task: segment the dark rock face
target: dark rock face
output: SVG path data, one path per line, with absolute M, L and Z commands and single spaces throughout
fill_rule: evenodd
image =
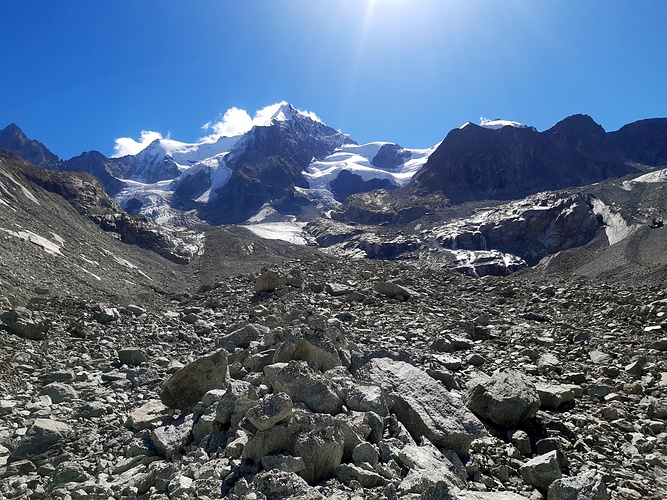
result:
M 609 135 L 589 117 L 584 115 L 576 115 L 565 119 L 550 129 L 541 133 L 529 128 L 504 127 L 495 131 L 470 124 L 463 128 L 452 130 L 430 158 L 424 168 L 413 177 L 409 186 L 421 192 L 442 192 L 455 203 L 472 200 L 493 199 L 517 199 L 536 192 L 590 184 L 612 177 L 620 177 L 638 170 L 625 164 L 623 156 L 615 147 Z
M 389 190 L 398 188 L 387 179 L 372 179 L 365 182 L 360 175 L 351 172 L 347 170 L 343 170 L 330 184 L 333 194 L 338 201 L 343 201 L 351 195 L 364 192 L 380 189 L 384 189 Z
M 661 118 L 659 119 L 650 119 L 642 120 L 628 124 L 624 126 L 616 132 L 611 132 L 609 135 L 615 146 L 628 161 L 636 162 L 647 165 L 658 166 L 662 166 L 667 165 L 667 118 Z
M 40 142 L 35 140 L 29 139 L 19 127 L 12 123 L 4 129 L 0 131 L 0 147 L 13 152 L 31 163 L 47 168 L 58 168 L 63 161 L 49 150 Z
M 121 158 L 108 158 L 102 154 L 96 151 L 89 151 L 63 162 L 59 168 L 61 170 L 81 172 L 86 172 L 95 176 L 101 181 L 106 191 L 110 196 L 114 196 L 123 188 L 124 184 L 120 179 L 126 177 L 132 165 L 132 161 L 129 157 Z
M 399 166 L 412 157 L 411 153 L 400 146 L 396 144 L 383 144 L 380 148 L 378 152 L 371 161 L 371 164 L 379 168 L 387 169 L 391 169 Z
M 295 193 L 294 187 L 308 188 L 308 184 L 302 173 L 314 158 L 323 158 L 345 143 L 350 141 L 347 137 L 333 129 L 300 114 L 293 110 L 293 118 L 288 121 L 275 122 L 269 127 L 254 127 L 232 150 L 227 161 L 227 166 L 233 170 L 232 176 L 223 187 L 215 191 L 202 217 L 215 224 L 242 222 L 255 213 L 268 201 L 280 200 L 279 207 L 282 213 L 297 214 L 301 212 L 301 206 L 308 202 Z

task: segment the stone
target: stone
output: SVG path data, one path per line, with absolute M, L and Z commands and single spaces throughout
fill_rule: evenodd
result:
M 538 382 L 535 384 L 540 400 L 542 409 L 557 409 L 564 404 L 574 400 L 575 396 L 571 387 L 561 385 Z
M 327 380 L 321 375 L 309 368 L 304 361 L 290 361 L 287 366 L 277 373 L 272 383 L 274 390 L 284 392 L 295 402 L 302 402 L 312 411 L 316 413 L 326 413 L 334 415 L 340 412 L 343 405 L 342 401 L 331 388 Z
M 650 345 L 650 348 L 653 349 L 661 351 L 667 351 L 667 337 L 665 337 L 657 340 Z
M 325 285 L 325 289 L 328 294 L 332 296 L 337 297 L 348 295 L 354 292 L 354 287 L 345 284 L 339 283 L 328 283 Z
M 118 351 L 119 362 L 128 366 L 138 366 L 148 361 L 148 355 L 143 349 L 139 348 L 123 348 Z
M 31 340 L 42 340 L 46 338 L 48 332 L 51 327 L 51 321 L 45 318 L 39 314 L 22 307 L 17 307 L 3 313 L 0 318 L 8 327 L 12 332 L 21 337 Z
M 374 289 L 378 294 L 393 298 L 404 301 L 408 300 L 411 296 L 420 296 L 414 291 L 407 287 L 391 282 L 381 281 L 374 283 Z
M 524 431 L 520 430 L 516 430 L 511 432 L 509 436 L 511 442 L 523 456 L 529 456 L 532 452 L 532 450 L 529 435 Z
M 548 493 L 548 500 L 608 500 L 608 493 L 605 485 L 602 480 L 602 476 L 594 470 L 588 470 L 576 476 L 557 479 L 549 486 Z
M 341 357 L 341 349 L 346 349 L 346 343 L 341 333 L 337 331 L 323 331 L 320 330 L 309 333 L 294 335 L 289 335 L 277 350 L 273 359 L 274 363 L 283 362 L 288 362 L 291 360 L 301 360 L 306 361 L 309 365 L 313 365 L 322 371 L 326 371 L 335 367 L 348 364 Z
M 226 349 L 228 351 L 233 353 L 236 348 L 247 349 L 252 342 L 259 340 L 266 331 L 257 325 L 249 324 L 234 331 L 216 340 L 216 346 Z
M 379 462 L 379 453 L 376 447 L 368 442 L 364 442 L 357 445 L 354 449 L 352 453 L 352 457 L 354 464 L 359 465 L 365 462 L 373 466 Z
M 190 441 L 192 437 L 193 418 L 190 414 L 182 421 L 169 425 L 156 428 L 150 433 L 151 441 L 158 453 L 168 459 L 177 453 L 181 453 L 183 449 Z
M 250 408 L 257 404 L 259 398 L 253 385 L 249 382 L 237 380 L 231 380 L 226 391 L 217 403 L 216 410 L 216 421 L 225 424 L 231 423 L 235 426 L 242 420 Z
M 268 455 L 260 458 L 260 463 L 265 470 L 277 470 L 285 472 L 293 472 L 297 473 L 305 469 L 306 465 L 302 457 L 294 457 L 289 455 L 278 454 L 274 455 Z
M 78 398 L 78 393 L 71 385 L 58 382 L 53 382 L 41 388 L 40 395 L 45 395 L 50 397 L 53 404 L 59 404 L 63 402 L 67 402 Z
M 427 375 L 424 371 L 405 362 L 392 360 L 388 358 L 374 358 L 356 372 L 356 377 L 363 381 L 375 383 L 385 390 L 388 396 L 394 403 L 392 411 L 415 439 L 425 437 L 437 446 L 451 449 L 461 456 L 468 455 L 471 441 L 485 434 L 484 426 L 462 403 L 459 399 L 454 398 L 442 385 Z
M 259 401 L 258 403 L 248 410 L 245 417 L 259 430 L 266 430 L 287 419 L 291 416 L 293 407 L 292 399 L 286 393 L 278 392 L 267 396 Z
M 528 485 L 533 486 L 543 491 L 547 491 L 550 485 L 556 480 L 561 478 L 562 474 L 557 455 L 555 450 L 542 455 L 538 455 L 521 466 L 519 470 L 524 482 Z
M 481 418 L 489 420 L 500 427 L 509 428 L 516 428 L 524 421 L 535 416 L 540 407 L 541 403 L 537 390 L 533 384 L 527 381 L 523 375 L 513 370 L 498 370 L 491 377 L 481 376 L 474 379 L 469 383 L 466 406 L 474 413 Z
M 254 288 L 256 293 L 268 293 L 273 292 L 280 287 L 286 285 L 287 280 L 278 273 L 270 270 L 265 270 L 256 278 Z
M 293 472 L 273 471 L 262 471 L 255 476 L 252 483 L 252 490 L 260 494 L 265 498 L 280 500 L 286 499 L 295 500 L 324 500 L 325 496 L 320 493 L 315 489 L 310 487 L 307 482 Z M 244 498 L 251 499 L 250 495 Z
M 187 410 L 199 402 L 206 392 L 213 389 L 221 389 L 226 387 L 229 379 L 228 359 L 225 350 L 218 350 L 212 354 L 198 359 L 180 369 L 175 373 L 164 383 L 160 397 L 162 402 L 168 407 Z
M 140 407 L 131 412 L 126 421 L 125 425 L 136 430 L 150 429 L 154 428 L 163 422 L 167 417 L 168 407 L 158 400 L 150 400 Z
M 376 472 L 361 468 L 353 464 L 340 464 L 336 470 L 336 477 L 344 484 L 349 486 L 354 481 L 355 481 L 364 488 L 374 488 L 380 486 L 385 486 L 388 480 Z
M 93 316 L 96 321 L 101 324 L 104 325 L 117 320 L 120 316 L 118 310 L 115 308 L 98 305 L 95 310 Z
M 61 445 L 64 439 L 72 432 L 72 428 L 68 425 L 62 422 L 51 419 L 44 419 L 38 418 L 28 430 L 10 456 L 14 459 L 22 459 L 31 458 L 41 454 L 52 448 Z
M 288 453 L 293 456 L 302 458 L 306 467 L 297 473 L 311 485 L 333 477 L 336 469 L 341 463 L 343 457 L 345 438 L 340 422 L 330 415 L 324 414 L 296 413 L 289 423 L 281 423 L 267 430 L 258 432 L 251 436 L 243 451 L 242 458 L 256 461 L 267 455 L 284 454 Z
M 401 482 L 397 490 L 402 493 L 422 493 L 439 482 L 443 482 L 463 488 L 464 483 L 454 472 L 455 467 L 433 444 L 426 440 L 423 445 L 408 444 L 399 451 L 398 459 L 402 465 L 408 468 L 408 474 Z

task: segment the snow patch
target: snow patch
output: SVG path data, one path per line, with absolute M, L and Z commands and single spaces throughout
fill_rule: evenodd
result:
M 249 230 L 254 234 L 264 239 L 285 241 L 297 245 L 306 245 L 307 243 L 303 235 L 303 229 L 306 224 L 293 221 L 287 222 L 275 222 L 252 224 L 240 226 Z
M 504 127 L 509 126 L 517 128 L 531 128 L 526 125 L 516 121 L 506 120 L 500 119 L 490 120 L 484 117 L 480 117 L 480 127 L 496 130 Z
M 631 190 L 635 184 L 646 183 L 652 183 L 667 182 L 667 169 L 663 169 L 650 172 L 630 180 L 623 182 L 622 187 L 627 190 Z
M 605 230 L 610 246 L 616 244 L 629 236 L 639 229 L 640 225 L 639 224 L 629 225 L 621 214 L 612 212 L 611 208 L 602 201 L 598 199 L 593 199 L 593 212 L 597 215 L 601 215 L 605 224 Z
M 32 243 L 42 248 L 47 253 L 54 255 L 62 255 L 61 250 L 61 244 L 55 243 L 46 238 L 39 235 L 31 231 L 14 231 L 2 228 L 0 228 L 3 231 L 13 236 Z

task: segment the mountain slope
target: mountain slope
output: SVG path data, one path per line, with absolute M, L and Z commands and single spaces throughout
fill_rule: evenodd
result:
M 11 151 L 32 164 L 48 168 L 58 168 L 62 162 L 60 158 L 49 150 L 46 146 L 37 140 L 29 139 L 24 133 L 16 124 L 12 123 L 2 130 L 0 130 L 0 148 Z
M 452 130 L 428 160 L 426 164 L 413 178 L 409 187 L 421 192 L 442 192 L 454 203 L 472 200 L 495 199 L 517 199 L 539 191 L 557 189 L 594 183 L 610 177 L 619 177 L 638 171 L 633 167 L 625 164 L 624 159 L 604 130 L 589 117 L 584 115 L 575 115 L 565 119 L 550 129 L 541 133 L 531 128 L 521 128 L 506 126 L 496 129 L 490 129 L 469 124 L 460 129 Z

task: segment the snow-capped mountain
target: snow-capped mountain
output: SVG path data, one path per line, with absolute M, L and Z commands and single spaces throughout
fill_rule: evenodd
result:
M 301 111 L 284 102 L 267 108 L 273 111 L 244 134 L 191 144 L 163 138 L 155 140 L 136 155 L 122 157 L 134 165 L 124 179 L 124 187 L 115 197 L 130 213 L 142 213 L 160 222 L 177 224 L 200 219 L 216 224 L 227 223 L 256 222 L 265 218 L 310 219 L 354 193 L 380 188 L 403 187 L 424 163 L 433 149 L 409 150 L 388 142 L 377 142 L 360 146 L 345 135 L 327 126 L 312 113 Z

